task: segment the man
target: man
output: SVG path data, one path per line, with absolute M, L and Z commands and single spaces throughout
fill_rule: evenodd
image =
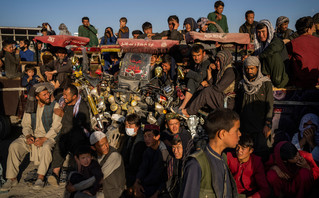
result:
M 207 79 L 201 83 L 203 87 L 205 87 L 186 109 L 182 109 L 182 115 L 189 117 L 189 115 L 193 115 L 197 114 L 198 110 L 199 110 L 207 104 L 211 109 L 215 109 L 226 108 L 233 109 L 235 104 L 235 93 L 236 69 L 232 66 L 233 58 L 232 54 L 227 49 L 222 51 L 218 52 L 215 58 L 215 64 L 210 64 L 207 70 Z M 216 72 L 211 72 L 216 69 Z
M 136 114 L 131 114 L 126 117 L 125 122 L 125 130 L 126 134 L 121 153 L 122 156 L 124 161 L 126 180 L 126 184 L 128 188 L 132 187 L 136 179 L 136 175 L 138 171 L 140 164 L 142 163 L 143 153 L 145 151 L 146 147 L 143 136 L 143 132 L 141 129 L 141 122 L 140 117 Z M 130 192 L 130 188 L 128 191 Z
M 46 65 L 42 66 L 41 67 L 41 72 L 43 76 L 45 76 L 47 81 L 52 81 L 55 86 L 55 88 L 62 87 L 69 83 L 70 79 L 68 75 L 72 73 L 72 64 L 71 60 L 67 57 L 67 50 L 64 48 L 59 48 L 56 53 L 56 54 L 57 59 L 52 61 Z
M 281 16 L 277 18 L 276 23 L 276 36 L 284 41 L 285 44 L 289 42 L 291 39 L 292 41 L 291 36 L 294 32 L 294 31 L 288 28 L 289 20 L 289 18 L 284 16 Z
M 82 24 L 84 25 L 79 26 L 78 31 L 79 36 L 82 37 L 86 37 L 90 39 L 89 43 L 85 46 L 89 47 L 98 46 L 98 39 L 96 33 L 97 35 L 97 31 L 93 25 L 91 25 L 88 17 L 83 17 L 82 20 Z
M 206 71 L 210 64 L 210 61 L 209 61 L 203 46 L 199 44 L 195 44 L 192 48 L 191 53 L 195 64 L 192 70 L 188 69 L 184 70 L 185 76 L 188 80 L 187 83 L 187 87 L 189 91 L 186 92 L 184 101 L 183 102 L 179 109 L 184 109 L 189 101 L 192 97 L 195 92 L 196 92 L 200 85 L 204 80 L 207 76 L 207 71 Z
M 178 16 L 174 15 L 170 15 L 172 16 L 169 16 L 167 21 L 168 21 L 169 30 L 165 31 L 164 31 L 159 35 L 163 38 L 161 39 L 166 39 L 182 41 L 184 38 L 182 34 L 178 31 L 179 24 L 179 20 Z
M 221 27 L 225 34 L 229 32 L 228 30 L 227 17 L 224 15 L 222 13 L 224 9 L 224 3 L 221 1 L 216 1 L 214 5 L 215 12 L 212 12 L 208 14 L 207 18 L 211 21 L 215 22 L 216 23 Z M 218 29 L 214 25 L 213 23 L 209 25 L 209 30 L 213 32 L 218 32 Z
M 284 49 L 284 42 L 280 39 L 274 36 L 274 30 L 272 24 L 267 20 L 261 20 L 256 27 L 255 40 L 254 42 L 255 46 L 255 50 L 254 55 L 259 57 L 262 67 L 261 71 L 265 75 L 269 76 L 274 86 L 278 88 L 282 88 L 286 86 L 289 80 L 288 76 L 285 70 L 285 65 L 282 58 L 281 54 Z
M 12 143 L 9 148 L 9 152 L 7 162 L 7 173 L 6 171 L 7 182 L 2 186 L 1 191 L 9 191 L 10 189 L 18 184 L 17 177 L 19 170 L 20 163 L 22 162 L 27 153 L 31 152 L 30 161 L 34 161 L 34 164 L 39 165 L 37 173 L 38 177 L 34 185 L 35 190 L 44 187 L 44 177 L 52 160 L 52 156 L 51 151 L 55 144 L 55 138 L 60 130 L 61 128 L 61 119 L 58 115 L 54 114 L 54 109 L 58 108 L 58 103 L 54 102 L 51 102 L 51 94 L 48 89 L 53 89 L 45 84 L 41 83 L 34 86 L 32 92 L 35 92 L 36 106 L 33 113 L 29 113 L 27 108 L 22 120 L 22 135 Z M 31 100 L 32 98 L 27 99 Z
M 103 188 L 103 192 L 98 192 L 96 197 L 104 197 L 117 198 L 121 196 L 125 187 L 125 173 L 124 164 L 121 156 L 116 150 L 116 149 L 109 145 L 106 135 L 100 131 L 95 131 L 97 132 L 92 133 L 90 137 L 91 148 L 97 152 L 98 157 L 98 161 L 101 167 L 103 174 L 103 183 L 102 181 Z
M 227 152 L 227 162 L 230 170 L 236 182 L 238 193 L 246 195 L 246 197 L 250 197 L 255 198 L 253 197 L 267 198 L 270 194 L 271 191 L 266 179 L 264 167 L 260 157 L 256 156 L 257 155 L 252 154 L 254 150 L 254 144 L 251 138 L 246 135 L 241 135 L 240 139 L 236 148 L 236 152 Z
M 56 113 L 62 117 L 62 127 L 60 132 L 56 139 L 57 144 L 53 151 L 53 159 L 51 167 L 54 175 L 48 177 L 48 182 L 55 186 L 58 184 L 55 178 L 59 178 L 60 170 L 64 161 L 66 157 L 69 152 L 75 154 L 76 150 L 79 145 L 89 145 L 88 137 L 90 129 L 90 116 L 88 107 L 86 103 L 82 99 L 78 92 L 78 89 L 74 85 L 70 84 L 64 88 L 63 93 L 63 109 L 60 108 L 55 110 Z
M 242 25 L 241 25 L 239 29 L 239 33 L 249 33 L 250 37 L 250 42 L 253 42 L 255 38 L 254 37 L 256 25 L 259 23 L 256 21 L 254 21 L 254 15 L 255 17 L 254 11 L 250 10 L 248 10 L 245 14 L 245 18 L 246 22 Z
M 152 40 L 157 40 L 161 39 L 160 35 L 157 33 L 153 33 L 152 30 L 152 24 L 150 22 L 146 22 L 144 23 L 143 23 L 142 27 L 144 34 L 138 36 L 138 39 L 143 39 L 148 38 Z
M 287 48 L 291 63 L 293 75 L 293 79 L 292 80 L 293 84 L 299 87 L 305 88 L 314 87 L 318 84 L 319 80 L 318 75 L 319 77 L 319 38 L 312 35 L 315 30 L 315 26 L 312 18 L 310 16 L 306 17 L 303 17 L 297 20 L 295 27 L 296 27 L 297 32 L 300 36 L 287 44 Z
M 21 61 L 33 61 L 34 59 L 34 52 L 33 52 L 29 49 L 30 43 L 30 41 L 28 40 L 21 40 L 19 44 L 20 48 L 20 57 Z
M 246 134 L 248 134 L 253 139 L 255 147 L 255 154 L 261 156 L 265 161 L 267 158 L 269 153 L 267 143 L 266 141 L 269 136 L 271 132 L 272 125 L 273 109 L 273 96 L 272 85 L 270 80 L 267 76 L 263 76 L 261 72 L 261 67 L 260 62 L 258 58 L 254 56 L 251 56 L 244 60 L 243 75 L 243 79 L 241 82 L 241 88 L 238 94 L 238 98 L 239 100 L 238 105 L 240 114 L 241 122 L 241 131 Z
M 223 109 L 221 110 L 217 110 L 210 114 L 208 116 L 205 123 L 205 130 L 209 138 L 209 143 L 205 149 L 191 155 L 191 159 L 185 165 L 182 188 L 181 193 L 182 197 L 189 197 L 193 198 L 202 197 L 237 197 L 237 191 L 236 184 L 228 167 L 226 154 L 223 153 L 224 149 L 229 148 L 235 148 L 241 135 L 240 130 L 239 132 L 240 123 L 238 114 L 228 109 Z

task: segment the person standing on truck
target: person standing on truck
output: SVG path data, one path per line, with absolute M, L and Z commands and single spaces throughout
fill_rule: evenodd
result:
M 78 31 L 79 36 L 82 37 L 86 37 L 90 39 L 89 43 L 85 46 L 88 47 L 98 46 L 98 39 L 96 33 L 97 35 L 97 31 L 96 28 L 92 25 L 91 25 L 88 17 L 83 17 L 82 20 L 82 24 L 84 25 L 79 26 Z

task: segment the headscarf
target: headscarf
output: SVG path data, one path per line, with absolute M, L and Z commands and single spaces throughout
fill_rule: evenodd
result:
M 202 17 L 198 20 L 197 25 L 203 27 L 204 27 L 209 20 L 207 19 L 209 18 L 203 17 Z
M 26 104 L 25 111 L 27 113 L 35 113 L 36 111 L 37 104 L 36 101 L 36 94 L 41 92 L 46 89 L 48 90 L 51 95 L 54 91 L 54 87 L 51 83 L 47 82 L 43 82 L 45 83 L 39 83 L 32 86 L 29 91 Z
M 276 29 L 277 29 L 284 23 L 288 22 L 289 24 L 289 18 L 285 16 L 281 16 L 277 18 L 276 23 Z
M 301 120 L 300 122 L 299 129 L 301 138 L 303 137 L 303 133 L 307 128 L 308 130 L 308 127 L 304 128 L 304 124 L 308 122 L 309 121 L 310 121 L 315 125 L 317 126 L 316 130 L 314 134 L 315 138 L 315 142 L 318 146 L 319 142 L 319 117 L 316 115 L 312 113 L 307 113 L 309 114 L 304 115 Z
M 232 63 L 233 59 L 233 57 L 230 51 L 228 50 L 223 50 L 218 52 L 215 58 L 219 58 L 220 62 L 220 70 L 218 71 L 217 78 L 217 82 L 221 79 L 225 71 L 227 66 Z
M 263 75 L 261 71 L 261 64 L 259 60 L 256 56 L 250 56 L 244 61 L 243 74 L 244 74 L 243 77 L 242 84 L 246 94 L 251 95 L 252 95 L 258 92 L 264 82 L 270 81 L 270 79 L 266 76 Z M 256 66 L 258 69 L 258 71 L 256 79 L 254 81 L 250 82 L 246 76 L 245 72 L 245 68 L 248 66 Z
M 267 28 L 268 32 L 268 37 L 266 41 L 266 43 L 261 42 L 257 36 L 257 28 L 255 34 L 254 33 L 254 38 L 257 38 L 254 40 L 255 50 L 255 55 L 259 55 L 264 49 L 268 47 L 268 46 L 271 42 L 274 37 L 274 33 L 275 33 L 274 29 L 270 21 L 265 19 L 264 19 L 259 22 L 260 23 L 265 24 Z
M 274 156 L 276 165 L 280 168 L 280 170 L 284 172 L 290 176 L 290 178 L 294 178 L 295 177 L 297 173 L 299 168 L 295 164 L 285 163 L 283 161 L 280 154 L 281 149 L 284 144 L 288 143 L 292 144 L 290 142 L 286 141 L 280 141 L 275 147 L 274 152 Z
M 61 35 L 71 35 L 71 34 L 68 29 L 66 25 L 63 23 L 62 22 L 59 26 L 60 33 L 58 34 Z
M 183 24 L 185 28 L 186 24 L 190 24 L 191 26 L 191 31 L 197 31 L 195 30 L 199 27 L 198 26 L 196 22 L 193 18 L 189 17 L 190 18 L 186 18 L 184 21 L 184 24 Z

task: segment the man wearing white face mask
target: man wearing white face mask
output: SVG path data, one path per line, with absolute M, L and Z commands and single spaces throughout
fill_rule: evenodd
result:
M 122 156 L 124 161 L 126 180 L 126 185 L 128 188 L 127 192 L 130 193 L 132 192 L 131 188 L 133 185 L 136 179 L 136 175 L 138 171 L 140 165 L 142 161 L 144 151 L 146 150 L 146 146 L 144 141 L 143 132 L 141 129 L 141 121 L 139 116 L 135 114 L 131 114 L 126 117 L 125 122 L 125 130 L 126 134 L 121 153 Z

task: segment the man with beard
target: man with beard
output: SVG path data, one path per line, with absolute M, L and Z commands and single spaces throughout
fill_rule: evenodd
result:
M 263 160 L 267 159 L 269 153 L 267 144 L 266 140 L 269 136 L 271 132 L 272 125 L 273 109 L 273 99 L 272 84 L 270 80 L 267 76 L 263 76 L 261 72 L 261 66 L 260 62 L 258 58 L 254 56 L 250 56 L 244 61 L 243 74 L 243 79 L 241 82 L 241 88 L 237 96 L 240 101 L 239 101 L 238 105 L 240 114 L 241 124 L 241 130 L 243 134 L 247 134 L 253 139 L 255 147 L 254 152 L 255 154 L 260 156 Z
M 52 160 L 52 156 L 51 151 L 55 144 L 55 138 L 60 130 L 61 128 L 61 119 L 58 115 L 54 114 L 54 109 L 59 107 L 56 102 L 51 102 L 51 95 L 46 85 L 41 83 L 42 84 L 35 85 L 35 96 L 37 105 L 34 113 L 24 113 L 22 121 L 22 134 L 19 138 L 12 142 L 9 148 L 9 152 L 7 162 L 7 169 L 6 173 L 7 181 L 0 190 L 2 192 L 8 191 L 14 186 L 18 185 L 17 176 L 19 172 L 19 167 L 26 154 L 30 152 L 30 161 L 33 161 L 35 165 L 39 165 L 37 171 L 38 177 L 34 185 L 35 190 L 43 187 L 44 183 L 44 177 Z
M 68 75 L 72 73 L 72 64 L 71 60 L 68 59 L 67 54 L 67 50 L 64 48 L 59 48 L 55 54 L 56 54 L 57 59 L 52 61 L 46 65 L 42 66 L 41 68 L 41 72 L 43 76 L 45 76 L 47 81 L 52 82 L 55 86 L 55 88 L 62 87 L 68 83 L 69 79 Z
M 51 167 L 52 167 L 53 171 L 52 175 L 48 177 L 48 182 L 52 185 L 57 186 L 57 179 L 66 156 L 69 152 L 73 154 L 75 153 L 79 145 L 83 146 L 85 144 L 89 146 L 89 139 L 88 139 L 90 127 L 90 118 L 88 106 L 86 104 L 78 93 L 78 89 L 74 85 L 70 84 L 65 87 L 63 91 L 63 98 L 59 100 L 64 101 L 63 109 L 56 109 L 54 112 L 62 117 L 62 127 L 60 132 L 56 139 L 57 144 L 53 152 L 53 159 Z

